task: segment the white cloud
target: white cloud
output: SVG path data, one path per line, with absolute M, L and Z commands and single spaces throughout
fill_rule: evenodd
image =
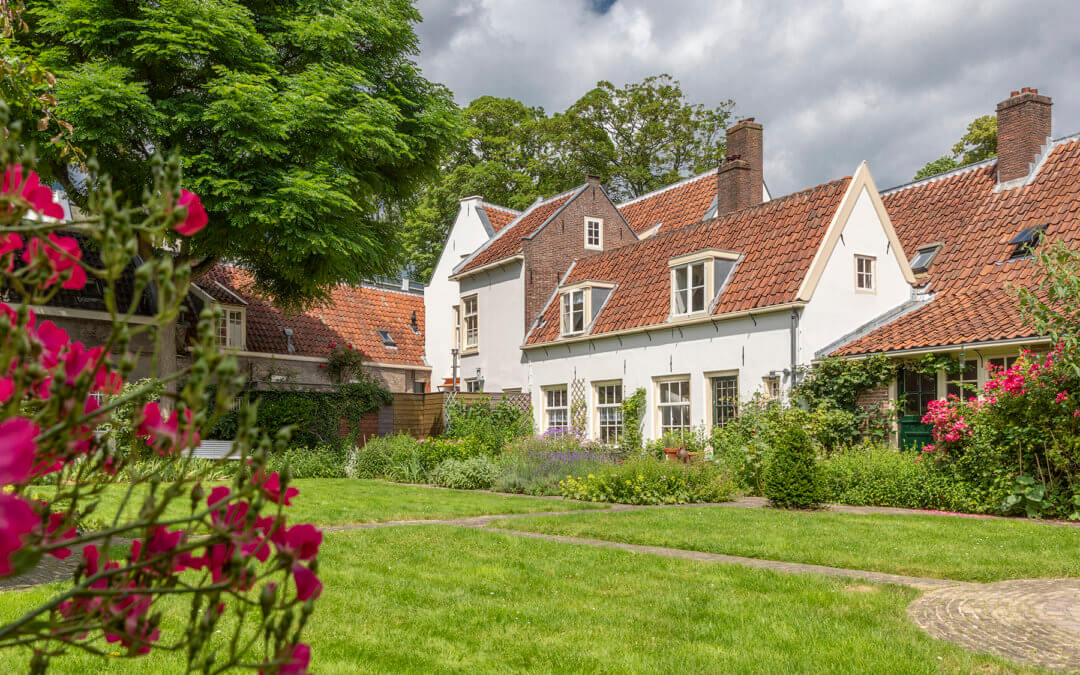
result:
M 420 0 L 422 53 L 418 59 L 427 76 L 451 87 L 461 104 L 483 94 L 512 97 L 553 111 L 565 108 L 602 78 L 620 84 L 665 71 L 680 79 L 691 99 L 713 105 L 732 97 L 739 116 L 753 116 L 765 125 L 765 177 L 774 194 L 782 194 L 851 173 L 861 160 L 867 160 L 881 187 L 907 181 L 922 164 L 945 153 L 974 116 L 992 113 L 997 102 L 1020 86 L 1034 86 L 1053 97 L 1055 136 L 1080 130 L 1080 92 L 1070 76 L 1080 70 L 1080 46 L 1074 36 L 1080 13 L 1080 3 L 1058 0 L 1050 2 L 996 2 L 985 0 L 913 0 L 900 4 L 886 0 L 748 2 L 618 0 L 605 15 L 590 12 L 588 0 Z

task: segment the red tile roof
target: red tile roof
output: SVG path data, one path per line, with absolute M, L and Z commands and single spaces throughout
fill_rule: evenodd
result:
M 1031 259 L 1009 260 L 1014 246 L 1007 243 L 1026 227 L 1045 227 L 1044 239 L 1080 241 L 1080 139 L 1070 137 L 1055 144 L 1030 185 L 996 192 L 996 160 L 882 193 L 883 199 L 904 250 L 913 255 L 918 247 L 935 243 L 943 244 L 928 273 L 929 291 L 934 296 L 928 304 L 862 336 L 833 352 L 838 356 L 1030 337 L 1035 336 L 1032 327 L 1023 325 L 1004 284 L 1029 285 L 1034 283 L 1036 271 Z
M 573 190 L 534 204 L 510 224 L 506 226 L 468 259 L 464 263 L 455 273 L 465 272 L 516 255 L 522 251 L 521 240 L 537 231 L 564 205 L 583 188 L 579 187 Z
M 658 231 L 669 231 L 702 221 L 717 197 L 717 186 L 716 169 L 710 171 L 642 196 L 618 206 L 620 211 L 632 229 L 639 234 L 659 224 L 663 225 Z
M 481 206 L 491 225 L 496 234 L 521 215 L 522 212 L 485 202 Z
M 246 299 L 247 351 L 275 354 L 289 354 L 283 328 L 290 328 L 294 331 L 291 341 L 297 355 L 325 357 L 331 353 L 330 344 L 351 344 L 362 352 L 365 361 L 424 367 L 424 311 L 423 296 L 368 286 L 339 286 L 332 290 L 329 301 L 296 314 L 287 315 L 253 290 L 252 275 L 245 269 L 218 264 L 207 275 L 195 283 L 203 290 L 217 282 Z M 378 330 L 388 330 L 397 348 L 384 346 Z M 410 324 L 415 315 L 419 332 L 414 332 Z
M 616 250 L 578 261 L 566 279 L 567 284 L 589 280 L 611 282 L 617 285 L 591 327 L 590 335 L 665 324 L 670 310 L 669 259 L 708 248 L 715 248 L 738 252 L 741 256 L 715 308 L 715 314 L 765 307 L 793 301 L 851 179 L 844 178 L 696 225 L 662 233 Z M 542 315 L 542 323 L 530 333 L 526 344 L 538 344 L 559 339 L 559 302 L 552 300 Z

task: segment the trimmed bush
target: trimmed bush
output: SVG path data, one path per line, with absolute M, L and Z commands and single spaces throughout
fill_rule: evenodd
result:
M 346 476 L 345 467 L 347 452 L 342 446 L 324 444 L 309 448 L 289 448 L 283 452 L 274 454 L 267 459 L 268 470 L 283 472 L 287 465 L 293 478 L 342 478 Z
M 353 451 L 346 462 L 346 476 L 360 478 L 384 478 L 398 482 L 426 482 L 437 465 L 448 458 L 461 460 L 484 455 L 485 448 L 475 439 L 458 439 L 436 438 L 417 440 L 403 433 L 369 439 L 366 445 Z
M 451 458 L 442 461 L 431 473 L 431 481 L 437 485 L 458 489 L 487 489 L 491 488 L 499 474 L 500 470 L 496 462 L 484 455 L 462 460 Z
M 481 401 L 467 405 L 455 402 L 448 407 L 449 427 L 445 436 L 450 439 L 469 440 L 482 446 L 483 454 L 497 457 L 511 441 L 531 435 L 533 431 L 533 420 L 531 411 L 520 409 L 507 401 L 501 401 L 494 406 L 488 401 Z
M 635 504 L 676 504 L 727 501 L 737 494 L 737 486 L 726 468 L 714 461 L 686 465 L 643 457 L 617 464 L 598 467 L 594 473 L 569 476 L 559 483 L 562 495 L 568 498 L 590 501 Z
M 815 448 L 808 433 L 796 424 L 789 423 L 784 425 L 773 435 L 771 452 L 767 456 L 763 473 L 763 492 L 773 505 L 783 508 L 810 508 L 818 506 L 822 499 L 820 473 L 816 464 Z

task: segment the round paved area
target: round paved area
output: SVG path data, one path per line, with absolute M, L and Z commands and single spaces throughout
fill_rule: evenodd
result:
M 1028 664 L 1056 670 L 1080 670 L 1080 579 L 1038 579 L 1034 580 L 1015 580 L 984 584 L 967 584 L 930 591 L 914 601 L 909 608 L 909 614 L 913 621 L 933 637 L 949 641 L 971 650 L 991 653 Z

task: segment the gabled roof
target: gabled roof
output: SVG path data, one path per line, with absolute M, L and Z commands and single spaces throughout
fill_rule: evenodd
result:
M 617 284 L 594 321 L 588 335 L 597 336 L 606 333 L 666 325 L 670 307 L 669 259 L 710 248 L 735 252 L 741 255 L 711 315 L 757 309 L 796 302 L 799 290 L 826 232 L 846 193 L 851 178 L 844 178 L 695 225 L 668 231 L 615 250 L 577 261 L 562 285 L 588 280 L 599 280 Z M 559 338 L 559 305 L 556 297 L 548 305 L 526 340 L 526 345 L 541 345 Z
M 571 190 L 544 200 L 539 200 L 511 222 L 506 225 L 473 254 L 455 268 L 454 274 L 461 274 L 510 258 L 522 252 L 522 240 L 536 233 L 565 205 L 575 196 L 585 189 L 586 185 L 581 185 Z
M 485 202 L 481 202 L 481 207 L 491 226 L 494 233 L 497 233 L 521 215 L 520 211 L 515 210 Z
M 422 295 L 364 285 L 360 286 L 340 285 L 332 289 L 330 301 L 295 314 L 286 315 L 266 298 L 255 292 L 251 272 L 242 268 L 219 264 L 196 282 L 201 290 L 218 285 L 246 301 L 247 351 L 283 355 L 291 354 L 325 358 L 331 354 L 331 344 L 346 344 L 360 350 L 366 362 L 383 363 L 424 367 L 424 307 Z M 389 331 L 397 348 L 386 347 L 377 332 L 381 330 Z M 296 351 L 288 351 L 288 340 L 283 331 L 286 327 L 294 330 L 290 340 Z M 418 333 L 410 325 L 415 315 Z M 240 304 L 234 298 L 227 304 Z
M 941 242 L 942 246 L 925 277 L 933 299 L 924 306 L 882 326 L 867 329 L 832 354 L 851 355 L 1035 337 L 1032 327 L 1023 325 L 1014 300 L 1005 290 L 1005 284 L 1032 285 L 1038 280 L 1031 258 L 1010 260 L 1014 247 L 1009 242 L 1026 227 L 1045 227 L 1044 240 L 1080 241 L 1080 138 L 1070 137 L 1056 141 L 1036 163 L 1039 172 L 1026 185 L 1007 190 L 997 190 L 996 160 L 987 161 L 883 192 L 882 197 L 904 250 L 913 253 L 918 247 Z
M 635 233 L 640 234 L 660 225 L 658 232 L 668 231 L 701 222 L 714 204 L 717 196 L 717 169 L 712 170 L 686 179 L 618 205 L 619 210 Z

